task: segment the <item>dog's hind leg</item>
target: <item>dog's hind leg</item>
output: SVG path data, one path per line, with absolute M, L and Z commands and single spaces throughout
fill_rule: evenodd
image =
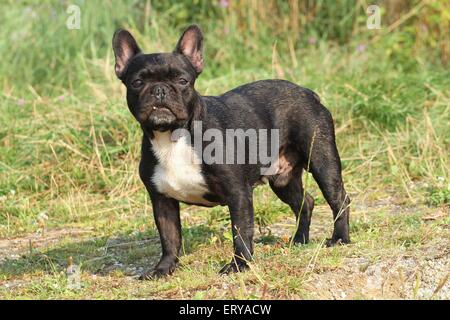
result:
M 301 169 L 295 171 L 291 179 L 287 185 L 281 187 L 277 186 L 272 182 L 269 183 L 274 192 L 284 203 L 288 204 L 296 216 L 298 228 L 293 239 L 294 243 L 305 244 L 309 242 L 309 230 L 314 203 L 314 199 L 306 192 L 304 201 L 304 192 L 302 187 L 301 174 Z
M 309 167 L 325 198 L 333 212 L 334 224 L 334 229 L 332 238 L 327 241 L 327 246 L 332 246 L 336 244 L 350 242 L 349 233 L 349 208 L 350 200 L 345 190 L 342 178 L 340 157 L 336 146 L 333 126 L 332 121 L 329 121 L 330 127 L 325 126 L 321 129 L 329 132 L 319 132 L 314 142 L 310 153 L 311 157 Z

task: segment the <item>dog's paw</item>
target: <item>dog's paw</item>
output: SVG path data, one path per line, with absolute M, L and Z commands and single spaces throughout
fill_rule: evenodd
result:
M 160 264 L 158 265 L 153 269 L 145 271 L 140 275 L 138 279 L 141 280 L 155 280 L 169 275 L 173 273 L 177 265 L 176 263 L 172 263 L 168 264 L 167 263 L 162 265 Z
M 292 239 L 291 237 L 289 244 L 292 241 L 294 245 L 304 245 L 308 243 L 309 243 L 309 238 L 303 235 L 294 235 L 296 236 Z
M 167 271 L 169 270 L 157 269 L 150 269 L 152 270 L 145 271 L 140 275 L 138 279 L 141 280 L 155 280 L 161 278 L 170 274 L 171 273 Z
M 225 265 L 219 272 L 219 274 L 224 275 L 240 272 L 246 271 L 250 267 L 245 263 L 237 263 L 233 261 L 232 262 Z
M 341 245 L 349 244 L 351 240 L 339 238 L 335 239 L 336 238 L 326 239 L 326 247 L 331 247 Z

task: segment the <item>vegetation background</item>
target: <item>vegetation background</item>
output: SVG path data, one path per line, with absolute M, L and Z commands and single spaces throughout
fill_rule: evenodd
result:
M 0 15 L 0 222 L 0 298 L 104 298 L 289 299 L 310 298 L 343 299 L 400 298 L 449 299 L 450 239 L 449 125 L 450 87 L 450 6 L 448 1 L 431 0 L 353 1 L 270 0 L 172 1 L 2 0 Z M 206 69 L 195 84 L 201 94 L 219 94 L 246 82 L 267 78 L 283 78 L 315 90 L 333 114 L 346 185 L 353 201 L 351 211 L 351 245 L 335 248 L 323 248 L 323 241 L 332 231 L 331 213 L 313 180 L 307 174 L 304 178 L 307 189 L 316 199 L 310 245 L 290 248 L 288 241 L 295 224 L 292 213 L 265 187 L 257 189 L 255 195 L 257 229 L 255 261 L 250 272 L 220 278 L 216 273 L 231 255 L 231 237 L 227 208 L 206 209 L 183 206 L 182 213 L 184 243 L 180 269 L 169 279 L 141 282 L 134 275 L 158 261 L 160 251 L 158 237 L 151 213 L 151 205 L 137 174 L 141 134 L 125 105 L 124 89 L 114 75 L 111 39 L 116 27 L 128 28 L 147 52 L 171 51 L 184 27 L 195 21 L 204 30 Z M 366 8 L 375 3 L 381 10 L 381 29 L 368 30 Z M 71 4 L 80 7 L 80 29 L 69 30 L 66 25 L 71 14 L 66 11 Z

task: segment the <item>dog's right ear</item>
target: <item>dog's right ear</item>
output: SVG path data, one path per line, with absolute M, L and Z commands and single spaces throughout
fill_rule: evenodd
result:
M 141 52 L 141 51 L 136 41 L 129 31 L 123 29 L 119 29 L 114 33 L 112 45 L 113 47 L 115 58 L 115 72 L 118 78 L 122 79 L 129 62 L 134 56 Z

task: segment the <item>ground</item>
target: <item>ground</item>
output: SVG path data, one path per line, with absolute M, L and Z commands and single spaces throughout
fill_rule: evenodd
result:
M 404 207 L 393 204 L 390 199 L 361 206 L 356 199 L 351 218 L 352 244 L 331 248 L 324 247 L 324 239 L 331 234 L 331 214 L 327 205 L 321 204 L 315 208 L 311 230 L 312 240 L 309 245 L 289 247 L 289 239 L 296 222 L 283 205 L 264 187 L 257 194 L 258 201 L 269 201 L 282 211 L 270 225 L 255 229 L 256 237 L 255 260 L 249 272 L 227 276 L 219 276 L 218 270 L 230 257 L 232 246 L 225 225 L 218 227 L 205 219 L 208 209 L 202 209 L 199 216 L 192 207 L 183 208 L 184 236 L 184 253 L 180 267 L 172 276 L 158 280 L 141 281 L 136 278 L 140 271 L 156 263 L 160 255 L 159 241 L 155 228 L 145 226 L 130 232 L 121 223 L 134 217 L 125 217 L 113 222 L 113 233 L 105 228 L 70 227 L 47 229 L 43 225 L 37 232 L 17 237 L 0 239 L 1 298 L 70 298 L 207 299 L 235 298 L 270 299 L 450 299 L 450 257 L 448 208 Z M 79 286 L 72 283 L 67 269 L 72 263 L 80 267 Z M 137 224 L 147 217 L 135 217 Z

